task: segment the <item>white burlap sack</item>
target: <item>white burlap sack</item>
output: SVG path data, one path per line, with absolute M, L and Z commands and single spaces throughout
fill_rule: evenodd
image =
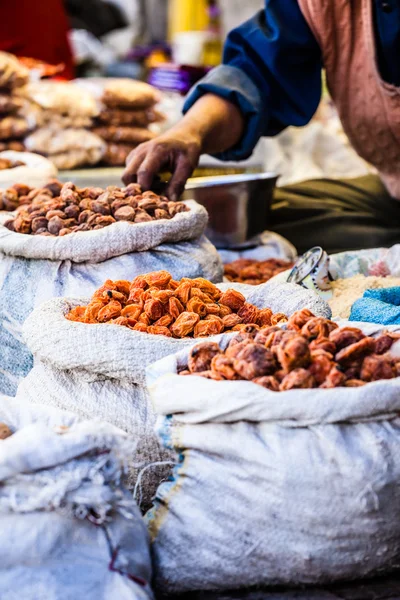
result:
M 217 382 L 199 377 L 179 377 L 176 368 L 188 363 L 186 351 L 165 358 L 148 369 L 149 388 L 156 412 L 160 413 L 158 430 L 165 446 L 174 449 L 180 458 L 172 480 L 159 486 L 153 509 L 146 515 L 151 535 L 157 588 L 173 593 L 201 589 L 209 590 L 279 584 L 310 584 L 372 576 L 398 566 L 400 557 L 400 378 L 372 383 L 360 388 L 314 389 L 274 393 L 250 382 Z
M 1 534 L 0 555 L 0 593 L 2 600 L 25 598 L 32 600 L 75 600 L 80 597 L 89 600 L 149 600 L 153 598 L 149 584 L 151 577 L 151 566 L 147 533 L 136 505 L 122 483 L 124 466 L 135 445 L 120 431 L 108 424 L 92 422 L 77 422 L 72 415 L 44 407 L 34 407 L 3 397 L 0 403 L 0 421 L 6 423 L 15 432 L 13 436 L 0 443 L 0 522 Z
M 177 339 L 146 334 L 115 325 L 74 323 L 64 317 L 75 305 L 84 304 L 89 300 L 54 299 L 45 303 L 34 311 L 24 324 L 24 338 L 35 359 L 34 368 L 20 385 L 17 396 L 26 398 L 31 402 L 55 406 L 75 413 L 85 418 L 97 417 L 115 425 L 132 434 L 138 442 L 138 449 L 132 461 L 136 464 L 148 465 L 170 460 L 170 454 L 161 447 L 154 431 L 155 417 L 145 384 L 145 369 L 155 361 L 199 342 L 193 338 Z M 219 284 L 220 289 L 232 287 L 243 292 L 248 301 L 260 307 L 270 306 L 275 311 L 290 314 L 305 306 L 320 316 L 330 316 L 330 310 L 327 304 L 314 293 L 293 285 L 277 286 L 264 285 L 255 287 L 237 284 Z M 151 499 L 166 470 L 156 465 L 145 473 L 142 488 L 143 506 Z M 140 469 L 133 466 L 132 486 Z M 216 336 L 212 338 L 218 340 L 222 336 Z
M 18 152 L 9 150 L 0 153 L 0 159 L 7 159 L 13 161 L 22 161 L 24 165 L 0 171 L 0 188 L 6 189 L 17 183 L 39 188 L 43 187 L 51 179 L 57 177 L 58 171 L 54 164 L 49 160 L 43 156 L 28 152 Z
M 222 264 L 215 248 L 202 234 L 207 223 L 207 214 L 204 208 L 193 201 L 188 201 L 190 212 L 180 213 L 172 219 L 132 225 L 126 222 L 119 222 L 101 230 L 82 232 L 58 238 L 25 235 L 12 232 L 0 225 L 0 393 L 15 394 L 18 383 L 29 371 L 32 366 L 32 356 L 22 341 L 21 325 L 33 309 L 44 301 L 59 296 L 89 297 L 108 279 L 132 279 L 139 274 L 162 269 L 170 271 L 174 278 L 202 276 L 213 281 L 222 281 Z

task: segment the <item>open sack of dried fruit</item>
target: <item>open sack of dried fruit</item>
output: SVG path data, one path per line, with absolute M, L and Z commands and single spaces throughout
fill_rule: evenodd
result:
M 199 338 L 218 340 L 223 332 L 249 328 L 253 331 L 270 324 L 285 321 L 289 315 L 304 305 L 321 315 L 330 315 L 329 309 L 325 302 L 311 292 L 289 285 L 257 287 L 221 284 L 217 286 L 202 278 L 173 280 L 170 274 L 162 271 L 137 277 L 133 282 L 108 281 L 95 294 L 91 300 L 54 299 L 37 308 L 24 324 L 24 337 L 35 359 L 35 366 L 19 387 L 17 397 L 22 396 L 32 402 L 58 406 L 87 418 L 97 417 L 113 424 L 132 434 L 138 442 L 137 452 L 132 458 L 132 487 L 140 470 L 136 465 L 154 465 L 144 473 L 138 496 L 142 495 L 144 505 L 152 496 L 166 471 L 164 465 L 154 464 L 170 460 L 169 452 L 162 448 L 154 431 L 155 417 L 145 384 L 145 368 L 158 359 L 194 345 Z M 229 291 L 230 286 L 244 293 Z
M 152 539 L 156 587 L 170 593 L 202 589 L 217 590 L 255 586 L 282 584 L 310 584 L 367 577 L 396 568 L 400 557 L 400 418 L 400 362 L 398 332 L 383 333 L 378 326 L 363 325 L 364 332 L 352 327 L 339 329 L 334 322 L 314 318 L 306 310 L 291 316 L 285 330 L 272 328 L 257 332 L 242 332 L 233 340 L 223 336 L 218 345 L 205 342 L 154 364 L 148 370 L 148 385 L 156 412 L 160 414 L 157 427 L 165 447 L 175 450 L 178 462 L 172 479 L 159 487 L 153 508 L 146 515 Z
M 85 597 L 89 600 L 151 600 L 153 596 L 150 588 L 151 570 L 148 535 L 139 511 L 123 483 L 126 464 L 134 448 L 134 442 L 120 431 L 108 424 L 93 421 L 81 422 L 73 415 L 47 407 L 35 407 L 2 397 L 0 404 L 0 521 L 2 536 L 0 548 L 0 583 L 2 600 L 13 600 L 17 598 L 51 598 L 55 600 L 74 600 Z M 2 435 L 7 428 L 8 435 Z
M 222 279 L 222 266 L 216 250 L 203 234 L 207 221 L 206 210 L 194 201 L 183 203 L 172 203 L 150 192 L 142 194 L 139 186 L 132 184 L 126 188 L 76 188 L 72 183 L 62 184 L 54 180 L 42 189 L 30 189 L 23 185 L 6 191 L 20 206 L 13 217 L 0 227 L 0 344 L 2 351 L 0 370 L 0 393 L 15 394 L 17 383 L 32 367 L 32 357 L 21 339 L 21 325 L 36 305 L 48 299 L 57 296 L 90 296 L 111 274 L 116 279 L 133 278 L 140 273 L 167 268 L 177 278 L 187 275 L 191 277 L 202 276 L 218 282 Z

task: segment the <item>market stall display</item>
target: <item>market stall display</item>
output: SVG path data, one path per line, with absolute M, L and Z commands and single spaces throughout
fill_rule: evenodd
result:
M 222 292 L 211 282 L 203 278 L 191 279 L 185 278 L 180 281 L 173 280 L 172 275 L 165 271 L 157 271 L 135 278 L 132 282 L 108 280 L 94 295 L 90 303 L 85 306 L 78 306 L 67 314 L 67 319 L 77 322 L 88 323 L 112 323 L 145 333 L 177 338 L 198 337 L 205 337 L 231 331 L 237 331 L 248 328 L 255 331 L 262 327 L 287 322 L 287 316 L 282 313 L 275 314 L 268 308 L 259 309 L 246 301 L 245 296 L 232 288 Z
M 105 152 L 105 144 L 99 137 L 85 128 L 91 127 L 94 117 L 99 113 L 95 100 L 89 92 L 70 82 L 38 81 L 30 83 L 19 91 L 20 96 L 34 102 L 41 114 L 41 127 L 31 135 L 27 136 L 24 141 L 25 145 L 28 150 L 42 154 L 50 158 L 59 169 L 70 169 L 82 166 L 98 164 Z
M 22 206 L 19 207 L 14 217 L 3 224 L 11 231 L 29 235 L 63 236 L 74 233 L 101 229 L 112 224 L 122 221 L 136 224 L 160 220 L 173 219 L 179 212 L 188 212 L 189 208 L 184 203 L 178 202 L 169 202 L 166 197 L 161 197 L 153 192 L 143 192 L 138 184 L 131 184 L 125 188 L 119 188 L 111 186 L 105 190 L 101 188 L 89 188 L 79 189 L 71 181 L 63 184 L 57 180 L 41 189 L 31 190 Z M 9 195 L 14 188 L 6 191 Z
M 139 471 L 137 465 L 150 466 L 142 479 L 142 507 L 148 504 L 161 480 L 169 474 L 163 463 L 171 460 L 168 450 L 162 448 L 154 432 L 155 415 L 146 386 L 146 368 L 156 360 L 182 349 L 192 347 L 199 340 L 192 337 L 171 337 L 164 335 L 150 335 L 143 321 L 131 328 L 112 323 L 86 323 L 71 321 L 65 317 L 70 313 L 75 314 L 77 307 L 87 305 L 89 300 L 62 298 L 51 300 L 35 309 L 24 324 L 23 335 L 34 358 L 34 368 L 20 384 L 17 395 L 35 403 L 40 403 L 70 410 L 84 418 L 100 418 L 130 433 L 138 442 L 137 453 L 132 457 L 131 470 L 132 488 L 136 484 Z M 269 287 L 265 286 L 237 286 L 237 290 L 247 299 L 245 306 L 256 305 L 260 315 L 272 312 L 261 310 L 270 305 L 273 313 L 281 312 L 290 315 L 301 306 L 307 306 L 321 316 L 330 316 L 329 307 L 315 295 L 292 286 Z M 218 284 L 216 288 L 202 278 L 185 278 L 176 297 L 172 294 L 172 312 L 178 312 L 181 303 L 191 302 L 190 295 L 192 288 L 198 294 L 206 296 L 206 291 L 211 289 L 215 296 L 233 297 L 227 291 L 232 285 Z M 92 304 L 89 309 L 93 316 L 101 302 L 115 307 L 118 300 L 109 298 L 108 292 L 119 298 L 130 295 L 138 308 L 140 304 L 139 296 L 143 293 L 142 287 L 127 288 L 124 281 L 107 282 L 97 295 L 100 301 Z M 190 324 L 193 329 L 197 320 L 205 325 L 209 334 L 221 331 L 220 318 L 214 314 L 210 320 L 203 320 L 194 312 Z M 182 329 L 182 319 L 188 324 L 185 311 L 175 320 L 175 335 L 190 334 Z M 157 283 L 154 274 L 134 279 L 134 285 L 143 285 L 146 277 L 150 283 Z M 157 295 L 165 301 L 172 290 L 160 290 Z M 146 308 L 150 314 L 159 303 L 151 301 Z M 209 341 L 219 340 L 220 335 L 210 335 Z M 169 286 L 170 277 L 167 273 L 164 280 L 165 286 Z M 213 310 L 220 309 L 215 303 L 209 303 Z M 242 302 L 240 294 L 235 294 L 234 298 Z M 113 290 L 114 285 L 123 291 Z M 194 303 L 200 304 L 194 295 Z M 159 282 L 161 275 L 155 274 Z M 129 312 L 133 305 L 128 305 Z
M 310 388 L 360 387 L 371 381 L 394 378 L 400 375 L 400 362 L 387 354 L 393 344 L 400 339 L 400 334 L 384 332 L 376 339 L 364 335 L 360 329 L 353 327 L 339 328 L 337 324 L 327 319 L 315 317 L 309 310 L 303 310 L 292 315 L 288 322 L 286 331 L 278 327 L 267 327 L 260 330 L 245 330 L 230 342 L 224 352 L 215 344 L 204 343 L 194 346 L 189 355 L 187 369 L 180 372 L 180 375 L 196 375 L 217 381 L 232 380 L 249 380 L 274 392 Z
M 151 535 L 155 570 L 155 586 L 164 593 L 174 594 L 196 590 L 226 590 L 228 580 L 231 589 L 256 586 L 312 584 L 368 577 L 396 569 L 400 552 L 398 511 L 400 464 L 398 449 L 399 441 L 400 378 L 380 379 L 386 375 L 371 364 L 390 363 L 385 354 L 369 355 L 362 368 L 370 373 L 364 386 L 283 390 L 277 393 L 247 380 L 216 380 L 192 375 L 182 376 L 178 373 L 210 359 L 210 350 L 197 352 L 187 349 L 148 368 L 148 383 L 155 409 L 160 416 L 157 427 L 164 446 L 175 450 L 177 463 L 170 481 L 160 485 L 153 507 L 146 516 Z M 385 346 L 387 337 L 380 326 L 361 325 L 362 334 L 356 330 L 334 329 L 337 347 L 355 335 L 364 335 L 361 343 Z M 237 367 L 248 376 L 254 365 L 244 349 Z M 224 355 L 213 348 L 214 370 L 222 371 Z M 231 339 L 226 335 L 217 343 L 226 356 Z M 389 350 L 395 365 L 398 360 L 395 344 Z M 343 359 L 351 344 L 339 350 Z M 299 325 L 298 314 L 292 318 Z
M 207 220 L 206 210 L 192 201 L 168 207 L 172 212 L 188 208 L 172 217 L 155 220 L 150 216 L 150 212 L 163 209 L 149 207 L 158 205 L 153 196 L 142 198 L 148 209 L 127 207 L 124 202 L 137 196 L 137 188 L 110 188 L 106 193 L 105 207 L 115 202 L 123 204 L 114 213 L 129 219 L 133 213 L 141 222 L 122 220 L 87 231 L 80 231 L 64 235 L 26 235 L 0 225 L 0 345 L 5 350 L 0 372 L 0 393 L 15 394 L 18 383 L 29 371 L 32 365 L 32 355 L 27 349 L 21 334 L 22 323 L 35 307 L 45 300 L 59 296 L 89 297 L 112 275 L 116 280 L 130 278 L 154 270 L 167 269 L 177 280 L 185 276 L 206 278 L 212 281 L 222 281 L 222 265 L 216 250 L 203 235 Z M 51 206 L 56 211 L 47 222 L 54 234 L 69 220 L 61 218 L 65 210 L 77 209 L 73 199 L 81 198 L 82 189 L 66 184 L 60 189 L 58 182 L 52 182 L 48 187 L 28 192 L 27 196 L 32 198 L 29 211 L 35 202 L 41 204 L 44 196 L 46 211 Z M 37 232 L 44 228 L 46 217 L 27 212 L 22 206 L 15 223 L 27 225 L 25 231 L 31 230 L 31 222 Z M 94 195 L 95 199 L 87 198 L 80 201 L 97 209 L 93 204 L 102 190 L 89 188 L 84 194 Z M 93 212 L 94 219 L 111 219 Z M 81 218 L 89 215 L 87 210 L 80 213 Z M 71 204 L 63 199 L 72 198 Z
M 32 407 L 23 402 L 2 397 L 0 404 L 0 420 L 5 422 L 14 434 L 1 442 L 0 473 L 0 519 L 2 534 L 0 549 L 0 582 L 2 599 L 11 600 L 18 595 L 24 598 L 53 598 L 69 600 L 82 597 L 91 598 L 138 600 L 153 600 L 150 584 L 152 571 L 150 558 L 148 535 L 137 507 L 124 484 L 126 462 L 136 445 L 115 427 L 99 422 L 81 422 L 73 415 L 46 407 Z
M 154 108 L 160 99 L 160 94 L 155 88 L 142 82 L 125 79 L 116 79 L 105 82 L 99 94 L 99 100 L 101 107 L 100 113 L 96 119 L 97 123 L 93 131 L 106 142 L 107 146 L 103 159 L 104 164 L 112 166 L 123 166 L 130 152 L 141 143 L 154 139 L 155 133 L 148 127 L 153 123 L 163 121 L 163 115 Z

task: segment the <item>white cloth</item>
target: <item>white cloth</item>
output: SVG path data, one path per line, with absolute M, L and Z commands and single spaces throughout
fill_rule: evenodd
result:
M 165 446 L 174 449 L 179 459 L 173 479 L 159 487 L 153 509 L 147 515 L 155 567 L 155 585 L 165 592 L 174 593 L 200 589 L 206 590 L 232 588 L 281 584 L 310 584 L 372 576 L 396 568 L 400 557 L 400 452 L 400 379 L 375 382 L 359 388 L 294 390 L 275 393 L 247 381 L 216 382 L 198 377 L 179 377 L 176 366 L 187 365 L 187 350 L 176 356 L 169 356 L 148 369 L 148 383 L 155 409 L 159 414 L 158 431 Z
M 44 407 L 35 407 L 3 397 L 0 403 L 0 421 L 5 422 L 15 434 L 0 444 L 0 521 L 2 540 L 0 547 L 0 583 L 2 600 L 13 600 L 17 597 L 35 600 L 71 600 L 84 597 L 90 600 L 149 600 L 153 598 L 149 583 L 152 576 L 147 532 L 134 502 L 121 483 L 125 466 L 135 444 L 112 425 L 96 422 L 81 422 L 68 413 Z

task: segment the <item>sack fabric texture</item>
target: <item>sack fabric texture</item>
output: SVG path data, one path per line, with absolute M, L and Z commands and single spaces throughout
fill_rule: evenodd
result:
M 26 321 L 24 327 L 24 338 L 35 360 L 34 368 L 19 386 L 17 397 L 22 397 L 34 403 L 46 404 L 74 412 L 84 418 L 96 417 L 119 427 L 133 436 L 138 442 L 137 450 L 132 459 L 132 487 L 137 481 L 138 474 L 143 466 L 149 467 L 143 475 L 141 490 L 142 507 L 151 500 L 161 480 L 170 471 L 156 464 L 171 460 L 170 451 L 162 447 L 154 431 L 156 417 L 146 389 L 146 368 L 155 361 L 198 343 L 198 339 L 189 338 L 177 339 L 133 331 L 127 328 L 110 324 L 86 324 L 68 321 L 65 317 L 70 309 L 88 300 L 52 299 L 35 310 Z M 251 286 L 236 284 L 218 284 L 219 289 L 233 288 L 242 292 L 250 302 L 260 307 L 271 306 L 272 310 L 289 314 L 305 306 L 320 316 L 330 316 L 330 310 L 327 304 L 314 293 L 291 284 Z M 209 340 L 219 340 L 222 336 L 212 336 Z
M 0 551 L 0 583 L 2 600 L 14 600 L 18 597 L 34 600 L 75 600 L 83 597 L 89 600 L 151 600 L 153 596 L 150 588 L 151 566 L 148 535 L 139 511 L 123 484 L 125 465 L 135 443 L 123 433 L 109 424 L 97 422 L 81 422 L 73 415 L 46 407 L 35 407 L 3 396 L 0 403 L 0 421 L 5 422 L 14 433 L 10 438 L 0 442 L 0 521 L 2 536 Z
M 174 278 L 202 276 L 213 281 L 222 281 L 222 265 L 216 249 L 203 235 L 207 220 L 206 210 L 193 201 L 188 201 L 189 212 L 180 213 L 172 219 L 138 224 L 119 222 L 101 230 L 72 234 L 62 237 L 47 237 L 18 234 L 0 225 L 0 394 L 15 395 L 18 383 L 32 369 L 33 359 L 22 339 L 22 324 L 36 306 L 53 297 L 68 296 L 80 297 L 92 295 L 107 279 L 132 279 L 140 274 L 164 269 L 170 271 Z
M 155 586 L 165 592 L 174 593 L 195 590 L 224 590 L 228 583 L 231 588 L 272 585 L 311 584 L 368 577 L 396 568 L 400 558 L 400 417 L 400 378 L 375 382 L 359 388 L 314 389 L 273 392 L 247 381 L 214 381 L 199 377 L 180 377 L 176 370 L 187 363 L 187 350 L 160 361 L 148 369 L 148 385 L 156 412 L 160 414 L 157 427 L 164 445 L 175 450 L 179 464 L 175 467 L 172 480 L 159 486 L 153 508 L 146 515 L 151 535 L 155 569 Z M 361 326 L 370 336 L 383 327 L 367 324 Z M 228 339 L 221 339 L 221 347 L 226 347 Z

